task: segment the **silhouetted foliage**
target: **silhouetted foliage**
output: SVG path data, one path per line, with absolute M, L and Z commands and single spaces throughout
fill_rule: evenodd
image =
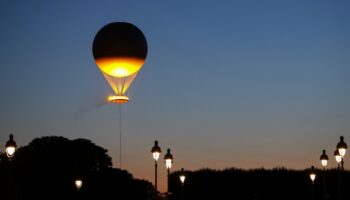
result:
M 314 185 L 314 190 L 315 200 L 319 200 L 324 199 L 323 181 L 324 174 L 326 179 L 327 193 L 330 200 L 336 200 L 339 192 L 340 182 L 339 177 L 344 177 L 344 182 L 349 186 L 350 174 L 347 170 L 342 176 L 337 169 L 328 170 L 323 174 L 323 170 L 317 170 L 316 183 L 312 186 L 308 169 L 304 170 L 292 170 L 284 168 L 275 168 L 270 170 L 264 169 L 256 169 L 246 170 L 233 168 L 222 170 L 203 169 L 192 172 L 186 171 L 186 180 L 182 188 L 179 178 L 180 171 L 172 173 L 170 177 L 170 188 L 173 200 L 181 200 L 181 192 L 183 192 L 183 200 L 206 200 L 221 199 L 254 200 L 310 200 L 312 189 Z M 350 193 L 346 189 L 344 199 L 350 199 Z
M 69 140 L 63 137 L 52 136 L 34 139 L 29 145 L 19 148 L 11 162 L 3 155 L 1 160 L 0 167 L 1 172 L 0 176 L 1 182 L 0 189 L 1 199 L 42 200 L 58 200 L 85 199 L 87 200 L 107 198 L 120 199 L 137 199 L 144 200 L 152 198 L 156 193 L 151 183 L 144 180 L 139 180 L 135 179 L 126 171 L 112 168 L 111 157 L 107 155 L 107 150 L 95 145 L 91 141 L 84 139 Z M 77 177 L 83 179 L 83 185 L 78 191 L 73 183 Z

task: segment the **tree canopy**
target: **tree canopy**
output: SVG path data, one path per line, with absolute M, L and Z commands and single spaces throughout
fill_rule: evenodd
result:
M 347 170 L 343 173 L 335 169 L 330 169 L 326 171 L 320 170 L 316 170 L 317 177 L 313 186 L 309 174 L 309 169 L 301 170 L 294 170 L 285 168 L 263 169 L 265 168 L 248 170 L 233 168 L 229 168 L 223 170 L 203 169 L 186 172 L 186 180 L 182 188 L 179 178 L 181 171 L 178 171 L 171 174 L 170 188 L 173 195 L 173 200 L 181 200 L 181 192 L 184 198 L 182 200 L 187 200 L 198 199 L 203 200 L 226 199 L 265 200 L 306 200 L 311 199 L 312 191 L 312 187 L 314 187 L 314 193 L 315 199 L 324 199 L 324 182 L 327 187 L 327 195 L 329 200 L 340 198 L 340 192 L 339 188 L 345 188 L 346 181 L 350 180 L 350 174 Z M 349 191 L 345 190 L 344 199 L 349 199 L 350 195 Z
M 57 136 L 50 136 L 48 137 L 36 138 L 27 145 L 22 147 L 17 150 L 11 162 L 3 154 L 1 159 L 0 168 L 1 172 L 0 177 L 1 180 L 0 191 L 1 196 L 5 199 L 18 199 L 29 200 L 34 199 L 39 200 L 43 199 L 58 200 L 66 199 L 64 200 L 76 199 L 78 194 L 83 199 L 98 199 L 110 197 L 114 197 L 120 199 L 130 199 L 130 197 L 134 197 L 138 199 L 147 199 L 151 196 L 157 194 L 149 181 L 134 179 L 131 174 L 124 170 L 116 169 L 112 168 L 112 162 L 111 157 L 107 154 L 107 150 L 98 146 L 86 139 L 80 139 L 70 140 L 66 138 Z M 83 187 L 78 191 L 73 182 L 78 178 L 83 180 Z

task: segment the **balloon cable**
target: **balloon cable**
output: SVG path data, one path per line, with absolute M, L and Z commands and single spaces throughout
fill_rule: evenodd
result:
M 119 133 L 120 131 L 119 138 L 119 157 L 120 169 L 122 169 L 122 106 L 123 105 L 119 104 L 119 109 L 120 113 L 119 120 L 119 129 L 120 127 Z

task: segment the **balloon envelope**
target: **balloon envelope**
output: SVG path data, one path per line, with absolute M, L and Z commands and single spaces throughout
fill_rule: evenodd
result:
M 94 39 L 93 44 L 93 55 L 96 63 L 102 72 L 114 77 L 124 77 L 129 76 L 139 71 L 144 63 L 147 55 L 147 44 L 146 39 L 140 29 L 133 25 L 129 23 L 125 22 L 115 22 L 106 25 L 97 33 Z

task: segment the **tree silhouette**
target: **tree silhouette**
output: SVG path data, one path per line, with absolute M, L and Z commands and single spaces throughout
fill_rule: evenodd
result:
M 42 200 L 40 199 L 61 200 L 70 200 L 77 199 L 78 195 L 82 199 L 97 199 L 114 197 L 118 199 L 130 199 L 127 197 L 137 197 L 137 199 L 147 199 L 156 194 L 152 184 L 146 181 L 134 179 L 127 171 L 118 169 L 113 169 L 111 158 L 105 149 L 96 145 L 89 140 L 83 139 L 70 140 L 66 138 L 57 136 L 49 136 L 35 139 L 26 146 L 19 148 L 10 163 L 2 154 L 0 166 L 1 173 L 0 176 L 1 181 L 0 189 L 1 199 Z M 77 177 L 83 179 L 83 186 L 78 192 L 75 187 L 74 182 Z
M 264 169 L 256 169 L 246 170 L 234 168 L 224 169 L 225 170 L 202 169 L 193 172 L 189 171 L 186 172 L 186 181 L 182 189 L 179 178 L 180 171 L 172 173 L 170 177 L 170 188 L 173 200 L 181 200 L 181 188 L 183 191 L 184 200 L 193 200 L 198 199 L 202 200 L 223 199 L 265 200 L 310 200 L 312 188 L 308 170 L 293 170 L 284 168 Z M 326 170 L 327 184 L 328 188 L 329 200 L 337 200 L 337 188 L 341 186 L 336 179 L 339 175 L 344 176 L 345 181 L 350 181 L 350 174 L 348 171 L 342 174 L 336 169 Z M 317 177 L 315 181 L 315 188 L 314 192 L 316 200 L 324 199 L 323 192 L 323 187 L 322 170 L 317 170 Z M 350 194 L 347 190 L 343 200 L 350 199 Z

